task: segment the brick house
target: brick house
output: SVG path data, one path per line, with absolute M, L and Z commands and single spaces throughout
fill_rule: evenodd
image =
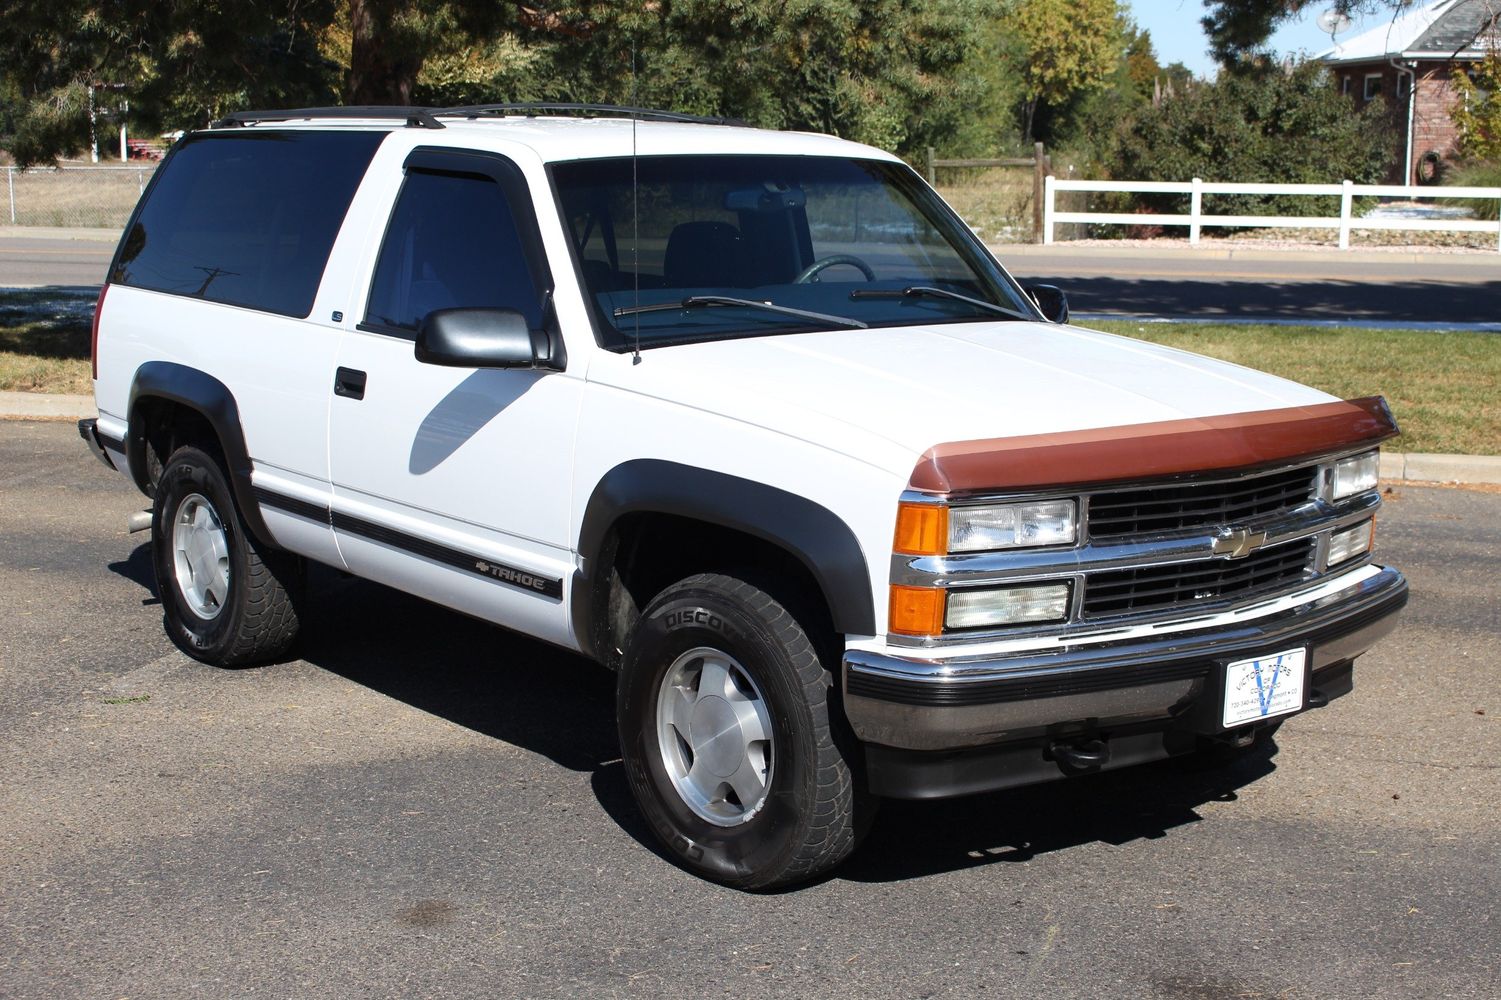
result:
M 1457 153 L 1457 129 L 1450 114 L 1458 99 L 1453 83 L 1455 76 L 1468 70 L 1496 40 L 1501 24 L 1501 0 L 1439 0 L 1418 5 L 1374 29 L 1339 41 L 1334 48 L 1316 56 L 1328 64 L 1338 87 L 1362 107 L 1373 101 L 1383 101 L 1395 119 L 1398 142 L 1391 179 L 1395 183 L 1431 183 Z

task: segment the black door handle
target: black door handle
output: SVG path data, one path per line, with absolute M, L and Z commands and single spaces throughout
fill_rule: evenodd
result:
M 338 367 L 336 374 L 334 389 L 336 395 L 358 400 L 364 397 L 367 376 L 365 372 L 343 367 Z

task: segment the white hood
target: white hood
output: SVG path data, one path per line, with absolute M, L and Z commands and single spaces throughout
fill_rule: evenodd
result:
M 590 379 L 757 425 L 904 473 L 919 455 L 939 443 L 1094 428 L 1327 402 L 1335 397 L 1274 376 L 1169 348 L 1071 326 L 1008 322 L 855 330 L 753 338 L 654 349 L 643 353 L 641 365 L 596 366 Z

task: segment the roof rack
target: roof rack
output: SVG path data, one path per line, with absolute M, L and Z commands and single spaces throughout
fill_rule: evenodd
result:
M 385 119 L 404 120 L 408 127 L 442 129 L 446 127 L 434 117 L 434 109 L 421 107 L 385 106 L 338 106 L 334 107 L 315 107 L 285 110 L 248 111 L 230 113 L 213 123 L 214 127 L 237 127 L 263 122 L 280 122 L 307 119 Z
M 722 116 L 702 116 L 679 112 L 599 103 L 555 102 L 520 102 L 470 105 L 431 110 L 431 114 L 476 119 L 485 115 L 520 115 L 531 117 L 560 113 L 607 115 L 653 121 L 732 126 L 747 126 L 746 121 Z
M 592 103 L 556 102 L 522 102 L 514 103 L 481 104 L 444 108 L 395 106 L 344 106 L 233 112 L 214 122 L 214 127 L 224 128 L 308 119 L 380 119 L 404 121 L 408 127 L 438 129 L 445 127 L 438 117 L 456 117 L 476 120 L 485 116 L 517 115 L 531 117 L 550 115 L 615 116 L 649 121 L 731 126 L 747 126 L 744 120 L 719 116 L 703 116 L 665 110 Z

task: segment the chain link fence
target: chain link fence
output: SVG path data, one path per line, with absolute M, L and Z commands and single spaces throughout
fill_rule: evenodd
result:
M 9 201 L 0 206 L 0 225 L 44 227 L 95 228 L 122 229 L 158 164 L 151 163 L 113 166 L 73 166 L 25 169 L 5 167 L 5 195 Z

